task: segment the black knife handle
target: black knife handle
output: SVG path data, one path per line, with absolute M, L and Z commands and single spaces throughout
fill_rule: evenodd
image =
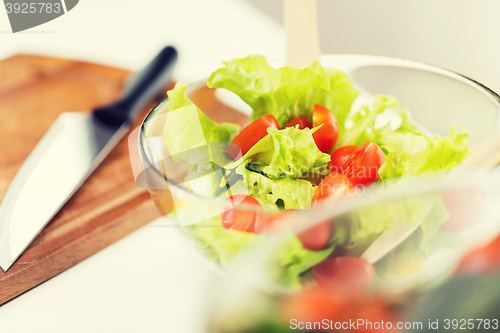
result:
M 124 95 L 120 101 L 94 110 L 94 115 L 101 120 L 111 125 L 120 126 L 125 123 L 133 121 L 141 110 L 157 95 L 159 95 L 168 83 L 173 69 L 177 59 L 177 51 L 172 46 L 167 46 L 141 71 L 134 76 L 124 91 Z

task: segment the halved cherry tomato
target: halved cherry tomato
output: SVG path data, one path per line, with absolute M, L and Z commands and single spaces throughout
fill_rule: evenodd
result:
M 305 249 L 313 251 L 318 251 L 323 249 L 328 243 L 331 237 L 332 231 L 332 226 L 330 221 L 325 221 L 320 223 L 316 224 L 297 234 L 297 236 Z M 290 218 L 284 213 L 280 213 L 273 215 L 268 215 L 268 230 L 274 233 L 279 233 L 290 229 Z M 287 209 L 286 212 L 295 211 L 300 211 L 296 209 Z
M 375 182 L 379 179 L 379 175 L 378 171 L 380 167 L 385 161 L 385 156 L 381 148 L 377 145 L 368 141 L 357 148 L 350 158 L 343 164 L 343 174 L 347 176 L 351 182 L 355 185 L 367 186 Z
M 482 247 L 476 249 L 470 252 L 464 256 L 460 263 L 456 273 L 461 275 L 474 274 L 479 274 L 490 273 L 495 272 L 500 270 L 500 237 L 498 237 L 488 244 Z
M 228 148 L 228 152 L 229 156 L 235 160 L 239 158 L 245 154 L 252 147 L 259 141 L 267 135 L 267 128 L 272 127 L 279 129 L 279 126 L 274 116 L 269 114 L 267 114 L 255 120 L 245 127 L 232 141 Z
M 267 222 L 266 216 L 257 212 L 248 210 L 238 209 L 239 204 L 251 205 L 261 207 L 260 203 L 253 197 L 245 195 L 234 195 L 226 199 L 231 201 L 231 203 L 234 208 L 228 210 L 222 213 L 222 223 L 225 228 L 231 230 L 236 230 L 254 233 L 261 233 L 265 227 Z
M 297 125 L 299 125 L 299 129 L 310 128 L 311 130 L 312 126 L 311 123 L 304 117 L 301 116 L 294 119 L 287 124 L 286 127 L 294 127 Z
M 312 268 L 312 273 L 317 283 L 326 291 L 339 298 L 350 298 L 362 296 L 365 289 L 371 281 L 375 273 L 373 266 L 363 259 L 354 257 L 339 257 L 335 258 L 331 258 L 317 265 Z
M 318 149 L 324 153 L 329 153 L 333 148 L 338 138 L 339 134 L 339 127 L 337 119 L 333 113 L 330 110 L 323 106 L 315 103 L 313 113 L 313 127 L 316 127 L 322 124 L 324 125 L 314 133 L 313 136 L 315 142 L 318 147 Z
M 331 173 L 326 177 L 324 178 L 318 186 L 313 196 L 311 205 L 313 208 L 318 206 L 326 201 L 332 201 L 341 195 L 347 193 L 351 190 L 353 186 L 347 177 L 342 174 L 338 173 Z
M 386 298 L 365 297 L 358 299 L 343 300 L 334 297 L 317 286 L 315 286 L 303 292 L 290 294 L 284 298 L 281 313 L 281 317 L 284 323 L 299 322 L 320 322 L 326 317 L 330 322 L 330 329 L 325 330 L 325 332 L 359 332 L 368 333 L 395 332 L 397 333 L 401 331 L 396 329 L 396 323 L 401 319 Z M 362 323 L 357 330 L 355 325 L 353 329 L 349 329 L 350 322 L 358 322 L 362 319 Z M 372 323 L 376 322 L 383 323 L 378 329 L 371 325 L 364 325 L 369 322 Z M 343 329 L 334 329 L 332 322 L 339 324 Z M 392 325 L 388 325 L 389 321 Z
M 344 164 L 354 153 L 359 146 L 355 145 L 346 145 L 335 150 L 331 155 L 331 161 L 329 162 L 330 172 L 333 172 L 342 173 Z
M 347 306 L 351 305 L 331 297 L 331 296 L 318 286 L 316 286 L 299 293 L 292 293 L 284 298 L 281 314 L 285 322 L 290 322 L 291 319 L 295 319 L 302 322 L 313 322 L 320 321 L 326 318 L 337 321 L 337 320 L 342 318 L 346 307 Z
M 297 236 L 305 249 L 313 251 L 318 251 L 323 249 L 328 243 L 330 239 L 332 229 L 330 221 L 326 221 L 315 225 L 299 233 Z
M 379 333 L 389 333 L 387 332 L 398 333 L 403 330 L 397 329 L 397 323 L 402 319 L 396 310 L 398 306 L 391 306 L 385 298 L 380 297 L 378 298 L 374 298 L 362 299 L 356 303 L 359 307 L 353 307 L 347 316 L 344 317 L 344 321 L 357 321 L 358 318 L 363 318 L 365 325 L 361 330 L 354 330 L 350 332 Z M 374 323 L 375 322 L 384 323 L 384 327 L 377 328 L 375 325 L 370 327 L 367 323 Z M 391 325 L 388 324 L 390 321 Z

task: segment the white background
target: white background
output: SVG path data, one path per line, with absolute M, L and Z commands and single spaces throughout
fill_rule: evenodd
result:
M 0 59 L 19 52 L 38 53 L 89 60 L 138 70 L 153 54 L 166 44 L 176 45 L 181 56 L 174 76 L 189 82 L 205 77 L 225 60 L 254 53 L 273 58 L 284 55 L 285 40 L 281 25 L 270 17 L 280 18 L 281 0 L 250 0 L 271 14 L 266 15 L 242 0 L 185 0 L 179 1 L 157 0 L 82 0 L 73 10 L 58 19 L 25 32 L 11 34 L 6 12 L 0 8 Z M 182 333 L 203 332 L 203 322 L 197 309 L 203 305 L 207 289 L 212 289 L 215 279 L 181 247 L 177 244 L 174 230 L 151 225 L 143 228 L 63 273 L 0 308 L 0 332 L 177 332 Z M 500 47 L 496 36 L 500 30 L 500 0 L 424 0 L 414 1 L 378 0 L 320 1 L 320 34 L 323 52 L 379 54 L 404 57 L 439 65 L 467 74 L 500 92 Z
M 16 34 L 12 34 L 5 9 L 0 9 L 0 57 L 20 52 L 32 52 L 97 61 L 113 65 L 139 69 L 162 47 L 169 44 L 175 45 L 180 53 L 177 72 L 182 79 L 189 81 L 207 76 L 216 68 L 221 66 L 221 61 L 254 53 L 273 57 L 284 54 L 284 35 L 279 24 L 264 15 L 257 9 L 243 1 L 219 0 L 215 1 L 187 0 L 81 0 L 75 8 L 61 17 L 42 25 Z
M 469 76 L 488 86 L 496 91 L 500 91 L 500 44 L 497 39 L 500 32 L 500 21 L 497 16 L 500 11 L 500 1 L 495 0 L 349 0 L 317 0 L 318 12 L 319 34 L 323 53 L 355 53 L 384 55 L 411 59 L 447 68 Z M 249 0 L 277 20 L 282 22 L 283 0 Z

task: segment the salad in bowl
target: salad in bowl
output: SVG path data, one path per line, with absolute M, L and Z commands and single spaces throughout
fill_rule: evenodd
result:
M 248 284 L 241 283 L 236 279 L 220 285 L 216 292 L 210 294 L 210 305 L 208 327 L 208 332 L 227 333 L 237 333 L 334 332 L 430 332 L 442 330 L 459 330 L 460 325 L 465 326 L 464 322 L 469 324 L 469 328 L 478 333 L 500 327 L 496 307 L 500 299 L 500 261 L 498 255 L 500 248 L 500 236 L 488 244 L 465 255 L 457 269 L 447 281 L 435 288 L 415 290 L 397 295 L 371 294 L 360 295 L 356 298 L 343 299 L 329 290 L 319 287 L 312 287 L 300 292 L 281 295 L 271 295 Z M 476 320 L 458 319 L 463 318 L 482 318 Z M 250 260 L 249 266 L 255 263 Z
M 402 199 L 394 198 L 393 193 L 411 186 L 418 189 L 418 182 L 407 181 L 426 176 L 439 179 L 462 163 L 497 131 L 495 123 L 499 112 L 498 96 L 476 83 L 454 73 L 417 63 L 381 57 L 340 57 L 335 58 L 352 76 L 316 61 L 308 68 L 272 67 L 262 55 L 227 61 L 205 81 L 190 87 L 185 82 L 178 82 L 165 99 L 149 113 L 140 129 L 139 150 L 144 169 L 143 185 L 148 187 L 159 210 L 178 226 L 195 251 L 220 273 L 227 270 L 236 256 L 250 247 L 286 235 L 286 240 L 272 251 L 272 280 L 284 290 L 299 290 L 313 283 L 325 284 L 334 272 L 350 271 L 355 276 L 363 276 L 362 285 L 369 284 L 373 278 L 404 278 L 418 271 L 431 255 L 454 247 L 460 240 L 456 233 L 468 228 L 466 217 L 455 209 L 462 200 L 439 193 L 407 195 Z M 403 101 L 420 109 L 423 97 L 418 94 L 433 94 L 423 76 L 429 81 L 444 81 L 442 96 L 450 95 L 456 85 L 467 91 L 456 111 L 445 108 L 426 126 L 421 126 L 396 98 L 384 92 L 372 93 L 374 85 L 398 92 L 401 84 L 422 85 L 413 91 L 412 99 L 402 92 Z M 401 223 L 412 227 L 411 233 L 374 259 L 366 259 L 363 254 L 383 235 L 393 233 Z M 490 118 L 472 122 L 467 118 L 478 110 L 469 110 L 468 105 L 478 105 Z M 447 102 L 437 98 L 424 103 L 440 107 Z M 482 205 L 482 194 L 472 191 L 477 207 Z M 402 74 L 391 74 L 395 68 L 402 68 Z M 387 75 L 377 71 L 387 65 Z M 359 66 L 353 66 L 352 59 L 357 59 Z M 424 121 L 430 117 L 422 110 Z M 376 66 L 366 66 L 367 60 Z

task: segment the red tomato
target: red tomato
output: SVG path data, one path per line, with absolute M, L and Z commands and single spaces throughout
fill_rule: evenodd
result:
M 457 274 L 476 274 L 487 273 L 496 271 L 500 270 L 500 237 L 498 237 L 490 243 L 482 247 L 472 251 L 466 255 L 464 257 L 461 261 L 459 266 L 457 270 Z
M 330 172 L 333 172 L 342 173 L 344 164 L 354 153 L 359 146 L 355 145 L 349 145 L 338 148 L 331 155 L 331 161 L 329 162 Z
M 332 296 L 343 298 L 350 298 L 362 296 L 365 289 L 372 280 L 375 271 L 372 265 L 371 265 L 363 259 L 354 257 L 339 257 L 335 258 L 331 258 L 313 267 L 312 273 L 316 281 L 325 291 L 330 292 Z
M 228 152 L 229 156 L 235 160 L 239 158 L 245 154 L 259 141 L 267 135 L 267 128 L 272 127 L 279 129 L 279 126 L 274 116 L 269 114 L 267 114 L 255 120 L 245 127 L 232 141 L 228 148 Z
M 380 167 L 385 161 L 385 156 L 381 148 L 377 145 L 368 141 L 357 148 L 350 158 L 343 164 L 343 174 L 347 176 L 354 185 L 358 185 L 367 186 L 375 182 L 379 179 L 378 171 Z
M 313 251 L 318 251 L 323 249 L 329 242 L 332 232 L 331 221 L 324 221 L 313 226 L 297 234 L 297 236 L 305 249 Z M 290 228 L 290 219 L 286 217 L 286 213 L 279 213 L 276 215 L 269 215 L 267 225 L 272 233 L 273 232 L 279 233 Z M 296 211 L 300 211 L 296 209 L 289 209 L 285 212 Z
M 332 227 L 330 221 L 326 221 L 315 225 L 303 231 L 297 235 L 302 244 L 305 249 L 313 251 L 318 251 L 323 249 L 328 243 L 330 239 Z
M 303 292 L 291 294 L 284 298 L 281 313 L 282 318 L 286 322 L 290 322 L 291 319 L 295 319 L 301 322 L 314 322 L 323 320 L 325 318 L 336 321 L 342 318 L 344 310 L 348 304 L 332 298 L 332 297 L 323 290 L 317 286 L 315 286 Z
M 403 318 L 398 318 L 395 310 L 385 299 L 380 298 L 378 299 L 369 299 L 356 302 L 357 306 L 352 308 L 348 315 L 344 317 L 344 321 L 356 321 L 360 318 L 365 319 L 360 326 L 362 330 L 353 330 L 350 332 L 379 333 L 389 332 L 396 333 L 404 331 L 397 328 L 397 323 Z M 376 325 L 371 326 L 367 323 L 376 323 L 374 322 L 383 323 L 379 329 Z
M 442 194 L 444 204 L 449 214 L 449 218 L 441 227 L 446 230 L 452 232 L 460 232 L 465 231 L 481 223 L 485 214 L 487 204 L 485 194 L 479 187 L 472 187 L 463 188 L 447 191 Z
M 299 125 L 299 129 L 310 128 L 312 128 L 312 126 L 310 122 L 304 117 L 301 116 L 294 119 L 287 124 L 286 127 L 294 127 L 297 125 Z
M 324 330 L 328 332 L 375 332 L 379 333 L 388 332 L 400 332 L 396 327 L 397 322 L 403 318 L 398 318 L 392 306 L 388 303 L 387 299 L 377 298 L 365 298 L 345 300 L 340 300 L 333 297 L 320 288 L 313 287 L 303 292 L 289 295 L 284 298 L 281 313 L 281 318 L 284 323 L 290 323 L 293 318 L 298 322 L 322 322 L 326 317 L 334 323 L 329 329 Z M 358 329 L 350 327 L 350 322 L 358 323 L 362 320 L 361 324 Z M 366 325 L 368 322 L 373 323 L 377 322 L 382 323 L 379 328 L 373 325 Z M 335 324 L 339 324 L 342 326 L 335 329 Z M 387 323 L 389 322 L 392 324 L 389 329 Z
M 324 178 L 318 186 L 313 196 L 312 201 L 312 208 L 316 207 L 320 204 L 325 201 L 332 201 L 341 195 L 350 191 L 353 186 L 349 179 L 342 174 L 338 173 L 331 173 Z
M 318 147 L 318 149 L 324 153 L 329 153 L 333 148 L 338 138 L 339 132 L 339 127 L 338 122 L 334 114 L 324 106 L 315 103 L 313 114 L 313 127 L 316 127 L 322 124 L 324 125 L 314 133 L 313 136 L 315 142 Z
M 261 207 L 260 203 L 253 197 L 245 195 L 234 195 L 228 198 L 234 208 L 228 210 L 222 213 L 222 223 L 225 228 L 231 230 L 236 230 L 254 233 L 261 233 L 266 225 L 266 216 L 257 212 L 240 209 L 236 208 L 239 204 L 252 205 Z

